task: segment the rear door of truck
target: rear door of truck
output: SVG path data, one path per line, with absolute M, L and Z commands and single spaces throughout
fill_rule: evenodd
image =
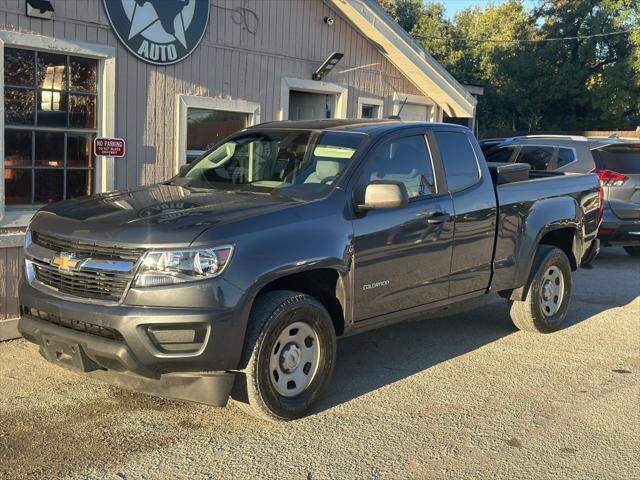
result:
M 496 197 L 491 177 L 481 151 L 471 133 L 460 129 L 447 129 L 447 125 L 436 127 L 430 135 L 431 143 L 435 144 L 444 167 L 447 187 L 453 201 L 455 227 L 450 278 L 449 296 L 453 297 L 487 289 L 491 281 L 493 256 L 497 217 Z

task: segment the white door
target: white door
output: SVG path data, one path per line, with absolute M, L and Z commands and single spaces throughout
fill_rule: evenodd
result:
M 403 120 L 414 121 L 433 121 L 433 105 L 427 105 L 406 103 L 402 109 L 400 116 Z M 402 103 L 399 105 L 402 106 Z

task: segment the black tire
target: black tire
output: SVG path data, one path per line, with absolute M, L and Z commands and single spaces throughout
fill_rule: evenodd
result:
M 541 245 L 538 249 L 533 264 L 531 282 L 527 296 L 524 301 L 515 301 L 511 303 L 510 315 L 513 322 L 518 329 L 525 331 L 544 333 L 550 333 L 558 330 L 562 325 L 566 317 L 571 300 L 572 290 L 572 284 L 571 265 L 565 253 L 559 249 L 551 246 Z M 549 272 L 555 272 L 559 270 L 562 276 L 559 281 L 563 283 L 556 286 L 561 295 L 556 295 L 558 301 L 555 303 L 557 310 L 549 310 L 546 314 L 544 310 L 548 308 L 545 303 L 553 302 L 551 294 L 547 293 L 554 287 L 556 275 L 553 282 L 549 276 Z M 547 280 L 550 284 L 546 285 Z
M 624 249 L 628 255 L 629 255 L 635 258 L 640 258 L 640 246 L 625 246 Z
M 334 369 L 336 357 L 336 336 L 332 320 L 325 307 L 311 296 L 293 291 L 273 291 L 259 296 L 252 309 L 247 330 L 240 372 L 235 381 L 232 397 L 241 409 L 254 416 L 271 421 L 287 421 L 304 416 L 322 396 L 330 382 Z M 283 352 L 285 347 L 276 343 L 285 334 L 286 328 L 297 322 L 304 322 L 313 330 L 318 341 L 318 361 L 308 385 L 301 393 L 291 396 L 285 396 L 277 391 L 273 378 L 275 378 L 270 362 L 277 351 Z M 281 359 L 282 355 L 275 355 Z

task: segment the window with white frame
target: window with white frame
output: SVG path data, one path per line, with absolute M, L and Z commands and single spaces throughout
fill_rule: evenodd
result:
M 115 160 L 111 157 L 92 157 L 92 141 L 95 136 L 115 137 L 116 67 L 116 49 L 111 46 L 20 32 L 0 30 L 0 104 L 6 108 L 0 120 L 0 227 L 25 227 L 41 204 L 59 199 L 107 191 L 115 188 Z
M 367 119 L 383 119 L 383 113 L 384 101 L 381 99 L 361 97 L 358 100 L 358 118 Z
M 235 112 L 205 109 L 201 108 L 188 108 L 187 113 L 187 134 L 186 157 L 187 163 L 191 162 L 202 155 L 216 144 L 231 134 L 243 129 L 249 125 L 250 115 L 243 112 Z
M 190 163 L 226 137 L 242 129 L 260 122 L 260 104 L 241 100 L 234 100 L 209 97 L 191 96 L 180 94 L 178 98 L 177 121 L 178 140 L 176 144 L 176 172 L 184 163 Z
M 44 204 L 68 198 L 89 195 L 95 192 L 95 162 L 92 151 L 92 142 L 97 132 L 98 86 L 98 59 L 4 46 L 4 99 L 5 115 L 4 144 L 4 180 L 6 205 L 25 205 Z

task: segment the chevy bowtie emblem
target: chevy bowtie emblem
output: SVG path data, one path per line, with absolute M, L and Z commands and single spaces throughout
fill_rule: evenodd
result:
M 62 253 L 52 259 L 52 265 L 56 266 L 62 271 L 69 271 L 72 269 L 76 268 L 80 261 L 73 256 L 73 254 L 66 253 Z

